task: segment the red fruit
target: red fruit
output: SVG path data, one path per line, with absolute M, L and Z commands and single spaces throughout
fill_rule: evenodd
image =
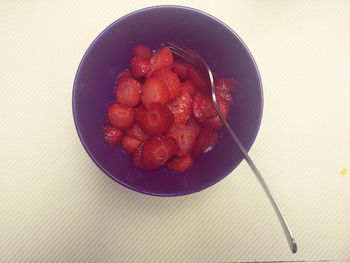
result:
M 188 120 L 187 124 L 183 125 L 172 125 L 167 134 L 168 137 L 175 139 L 176 142 L 179 148 L 179 150 L 177 153 L 178 156 L 183 156 L 191 152 L 193 149 L 196 143 L 196 141 L 201 129 L 201 127 L 194 117 Z
M 227 91 L 233 92 L 239 89 L 239 85 L 237 81 L 235 79 L 231 78 L 220 78 L 222 79 L 218 79 L 215 84 L 218 86 L 222 87 L 225 90 L 229 90 Z
M 209 77 L 204 77 L 200 72 L 191 65 L 189 67 L 189 77 L 198 88 L 204 91 L 209 91 L 210 89 Z
M 200 122 L 204 122 L 207 118 L 212 118 L 216 116 L 216 113 L 214 105 L 212 99 L 209 95 L 207 95 L 202 92 L 197 92 L 193 100 L 193 112 L 195 116 Z
M 123 137 L 123 132 L 121 131 L 117 128 L 112 126 L 113 125 L 108 124 L 103 127 L 104 138 L 106 142 L 112 145 L 116 145 L 120 143 Z
M 123 129 L 127 129 L 134 125 L 135 119 L 135 114 L 133 108 L 120 104 L 113 104 L 108 107 L 107 111 L 107 115 L 108 119 L 112 125 L 118 128 Z
M 156 77 L 162 80 L 166 84 L 169 94 L 170 100 L 171 100 L 178 96 L 178 95 L 180 91 L 180 81 L 177 75 L 171 71 L 167 69 L 162 69 L 153 73 L 152 77 Z
M 150 70 L 151 66 L 148 60 L 145 59 L 137 56 L 138 57 L 133 57 L 131 61 L 131 70 L 132 74 L 135 78 L 139 78 L 145 75 Z
M 173 117 L 170 111 L 164 106 L 158 103 L 152 103 L 147 110 L 145 109 L 139 109 L 136 114 L 137 122 L 143 131 L 150 135 L 154 135 L 155 136 L 164 134 L 168 131 L 169 127 L 172 123 Z
M 180 124 L 185 124 L 192 114 L 192 98 L 187 91 L 182 91 L 180 95 L 168 104 L 168 109 L 173 113 L 174 117 L 174 123 L 175 125 Z
M 133 154 L 133 165 L 138 168 L 143 169 L 145 169 L 142 161 L 142 154 L 144 142 L 141 142 Z
M 219 108 L 225 119 L 227 118 L 230 112 L 230 103 L 220 97 L 217 98 L 218 102 Z M 205 126 L 207 125 L 213 128 L 214 129 L 219 129 L 224 126 L 219 116 L 217 115 L 216 117 L 212 118 L 206 120 L 204 124 Z
M 117 86 L 119 82 L 126 78 L 132 78 L 132 74 L 131 74 L 130 70 L 127 69 L 125 70 L 120 74 L 119 75 L 115 84 L 117 85 L 115 86 Z
M 204 126 L 207 126 L 212 128 L 213 129 L 221 129 L 223 126 L 223 124 L 219 116 L 216 116 L 216 117 L 208 119 L 205 121 Z
M 123 148 L 133 156 L 133 163 L 135 167 L 146 170 L 152 170 L 164 165 L 175 172 L 184 172 L 193 165 L 193 159 L 214 146 L 218 139 L 218 130 L 224 125 L 216 113 L 210 92 L 210 83 L 205 71 L 183 60 L 175 61 L 172 53 L 169 47 L 163 47 L 153 52 L 147 47 L 143 45 L 136 45 L 131 52 L 133 56 L 130 62 L 130 70 L 123 71 L 118 77 L 115 84 L 115 94 L 117 102 L 109 106 L 107 110 L 107 116 L 109 123 L 103 129 L 105 141 L 112 145 L 122 144 Z M 238 82 L 231 78 L 220 78 L 214 75 L 216 93 L 219 107 L 224 117 L 228 117 L 233 100 L 232 92 L 238 89 Z
M 230 112 L 230 106 L 231 106 L 229 102 L 219 97 L 218 99 L 217 97 L 217 101 L 219 106 L 220 111 L 223 115 L 226 119 L 227 118 Z
M 141 141 L 147 140 L 149 137 L 140 127 L 137 122 L 136 122 L 131 129 L 127 130 L 126 133 L 127 135 L 137 139 Z
M 141 98 L 142 102 L 147 109 L 151 103 L 157 102 L 163 105 L 167 104 L 169 100 L 169 93 L 165 83 L 161 80 L 157 78 L 153 77 L 146 80 L 143 86 L 141 94 Z
M 194 157 L 197 157 L 203 153 L 209 150 L 210 150 L 210 148 L 214 146 L 218 139 L 218 132 L 210 127 L 204 127 L 201 131 L 198 137 L 197 142 L 192 153 Z
M 197 92 L 197 88 L 193 83 L 191 80 L 186 80 L 182 82 L 180 86 L 180 90 L 183 91 L 187 91 L 193 98 Z
M 129 153 L 131 154 L 134 153 L 138 146 L 140 145 L 141 141 L 133 137 L 127 135 L 123 137 L 122 144 L 122 145 L 125 150 Z
M 189 77 L 189 64 L 187 62 L 181 61 L 175 61 L 172 68 L 173 72 L 177 74 L 180 78 L 184 79 L 188 79 Z
M 191 156 L 192 155 L 186 155 L 182 157 L 174 157 L 169 160 L 166 164 L 167 167 L 172 170 L 178 172 L 183 172 L 188 169 L 193 165 L 193 160 Z
M 152 170 L 158 168 L 164 164 L 175 154 L 177 150 L 177 146 L 174 140 L 170 138 L 164 137 L 154 137 L 144 142 L 141 158 L 144 168 L 148 170 Z
M 167 47 L 163 47 L 159 49 L 152 54 L 150 59 L 151 69 L 146 75 L 147 77 L 151 76 L 154 72 L 160 69 L 171 69 L 173 65 L 173 55 L 169 48 Z
M 215 88 L 217 97 L 222 99 L 223 100 L 224 100 L 231 104 L 233 103 L 233 96 L 232 98 L 230 87 L 229 82 L 234 81 L 233 79 L 219 79 L 215 84 Z
M 133 56 L 142 58 L 148 60 L 150 59 L 151 55 L 151 50 L 147 47 L 143 45 L 137 45 L 133 48 L 132 52 Z
M 121 79 L 117 82 L 116 91 L 116 100 L 120 103 L 127 106 L 131 106 L 131 107 L 135 106 L 139 103 L 141 96 L 141 84 L 136 80 L 132 78 L 123 77 L 123 79 Z

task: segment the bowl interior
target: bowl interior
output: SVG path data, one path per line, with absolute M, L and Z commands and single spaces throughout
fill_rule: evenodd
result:
M 128 15 L 116 21 L 103 31 L 91 45 L 83 58 L 78 70 L 74 85 L 73 96 L 73 110 L 75 123 L 81 140 L 85 148 L 91 157 L 102 170 L 113 179 L 126 186 L 137 191 L 149 194 L 167 196 L 187 194 L 202 190 L 217 182 L 226 176 L 242 161 L 243 157 L 237 146 L 232 140 L 227 131 L 223 129 L 220 134 L 220 138 L 213 150 L 201 156 L 192 168 L 183 173 L 174 173 L 165 168 L 150 172 L 142 171 L 133 167 L 131 159 L 120 147 L 116 149 L 109 146 L 104 142 L 102 128 L 106 121 L 106 109 L 114 100 L 114 83 L 117 75 L 129 65 L 132 47 L 137 44 L 144 44 L 153 49 L 157 48 L 166 41 L 174 41 L 195 50 L 205 58 L 213 71 L 221 76 L 231 76 L 240 82 L 241 89 L 234 94 L 235 103 L 229 117 L 229 122 L 232 126 L 245 147 L 249 149 L 256 137 L 260 124 L 262 113 L 262 91 L 259 74 L 253 59 L 245 46 L 236 34 L 223 24 L 214 18 L 197 10 L 182 7 L 168 6 L 160 6 L 141 10 Z

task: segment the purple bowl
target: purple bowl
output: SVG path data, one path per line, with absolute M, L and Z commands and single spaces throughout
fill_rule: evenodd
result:
M 129 65 L 132 47 L 137 44 L 145 44 L 154 50 L 167 41 L 173 41 L 195 50 L 205 58 L 213 71 L 220 76 L 233 76 L 240 84 L 241 88 L 234 95 L 235 103 L 228 119 L 246 149 L 250 149 L 257 135 L 262 117 L 263 101 L 262 86 L 258 70 L 253 58 L 246 46 L 236 33 L 221 21 L 201 11 L 186 7 L 176 6 L 156 6 L 137 11 L 120 18 L 109 26 L 95 39 L 86 52 L 79 66 L 74 83 L 73 94 L 73 112 L 75 124 L 81 141 L 87 152 L 98 167 L 114 180 L 131 189 L 142 193 L 160 196 L 175 196 L 188 194 L 200 191 L 216 183 L 232 172 L 243 159 L 243 155 L 226 130 L 221 130 L 219 140 L 213 150 L 201 156 L 189 170 L 183 173 L 176 173 L 164 168 L 153 171 L 143 171 L 135 168 L 129 155 L 120 146 L 116 149 L 107 145 L 104 141 L 102 130 L 106 120 L 106 109 L 114 99 L 114 83 L 117 75 Z

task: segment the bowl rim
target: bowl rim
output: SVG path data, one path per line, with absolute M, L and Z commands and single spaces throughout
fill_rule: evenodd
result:
M 112 176 L 94 157 L 84 142 L 81 131 L 78 125 L 75 100 L 76 96 L 77 83 L 81 73 L 81 69 L 88 55 L 100 38 L 112 27 L 128 17 L 143 12 L 163 8 L 171 8 L 192 11 L 208 17 L 212 19 L 224 27 L 236 37 L 242 45 L 253 63 L 257 76 L 259 85 L 261 105 L 259 111 L 258 122 L 253 133 L 253 138 L 246 148 L 247 152 L 249 152 L 254 143 L 257 138 L 259 130 L 261 126 L 263 116 L 264 100 L 263 87 L 260 73 L 258 69 L 257 64 L 250 50 L 241 37 L 230 27 L 225 23 L 212 15 L 201 10 L 191 7 L 179 5 L 155 5 L 136 10 L 126 14 L 115 20 L 102 30 L 89 45 L 80 61 L 74 78 L 72 94 L 72 105 L 73 121 L 81 143 L 91 159 L 104 173 L 114 181 L 129 189 L 141 194 L 146 194 L 151 196 L 164 197 L 172 197 L 190 195 L 207 189 L 216 184 L 232 173 L 244 159 L 243 157 L 234 167 L 233 165 L 231 172 L 226 175 L 215 178 L 210 182 L 202 185 L 198 187 L 180 191 L 178 192 L 167 192 L 163 193 L 148 191 L 128 184 Z

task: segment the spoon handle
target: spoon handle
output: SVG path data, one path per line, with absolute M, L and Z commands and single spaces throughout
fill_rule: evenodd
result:
M 208 70 L 211 87 L 212 98 L 213 98 L 215 109 L 224 125 L 244 155 L 244 157 L 251 169 L 260 183 L 266 194 L 278 218 L 283 230 L 286 237 L 292 253 L 297 253 L 297 244 L 288 224 L 281 210 L 277 204 L 269 188 L 262 175 L 256 166 L 246 150 L 240 141 L 231 127 L 227 122 L 221 112 L 217 101 L 216 96 L 214 82 L 212 73 L 209 67 L 206 65 Z

